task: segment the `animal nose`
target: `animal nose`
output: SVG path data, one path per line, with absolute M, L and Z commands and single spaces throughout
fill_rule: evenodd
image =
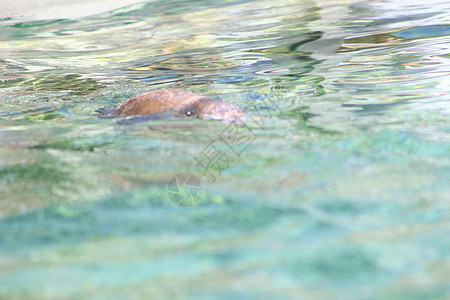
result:
M 232 104 L 223 102 L 217 102 L 213 104 L 215 105 L 210 106 L 210 109 L 205 110 L 201 117 L 205 118 L 206 119 L 217 120 L 221 120 L 232 121 L 236 119 L 245 117 L 246 114 L 242 111 L 236 106 Z

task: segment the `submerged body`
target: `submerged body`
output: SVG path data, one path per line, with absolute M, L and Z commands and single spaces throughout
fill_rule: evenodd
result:
M 198 95 L 188 91 L 176 89 L 158 89 L 140 95 L 131 99 L 127 102 L 114 109 L 113 115 L 120 116 L 135 116 L 157 115 L 161 118 L 184 117 L 195 117 L 212 120 L 219 120 L 229 122 L 233 122 L 245 118 L 246 113 L 236 106 L 230 103 L 224 102 L 220 100 Z

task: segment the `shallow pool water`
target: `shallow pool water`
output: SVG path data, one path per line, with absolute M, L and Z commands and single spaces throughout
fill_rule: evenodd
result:
M 438 299 L 449 298 L 448 275 L 450 271 L 449 213 L 450 195 L 450 3 L 442 0 L 423 1 L 265 0 L 205 1 L 155 0 L 79 18 L 34 20 L 29 14 L 15 14 L 0 20 L 0 299 Z M 99 116 L 97 109 L 116 105 L 142 92 L 161 87 L 180 88 L 237 104 L 250 114 L 243 126 L 203 120 L 161 120 L 133 122 Z

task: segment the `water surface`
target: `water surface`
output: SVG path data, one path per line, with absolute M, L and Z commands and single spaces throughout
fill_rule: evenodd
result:
M 33 20 L 20 15 L 0 22 L 0 298 L 11 299 L 329 299 L 446 299 L 449 295 L 447 276 L 449 269 L 449 177 L 450 6 L 447 1 L 294 1 L 188 1 L 172 0 L 147 2 L 82 18 Z M 97 108 L 116 105 L 144 91 L 160 87 L 181 88 L 237 104 L 249 112 L 251 119 L 242 127 L 205 120 L 151 121 L 124 124 L 115 119 L 98 117 Z M 179 174 L 189 174 L 202 181 L 180 191 L 194 197 L 174 203 L 173 186 L 168 185 Z

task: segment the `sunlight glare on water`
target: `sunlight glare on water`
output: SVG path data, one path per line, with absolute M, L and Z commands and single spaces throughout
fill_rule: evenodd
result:
M 71 5 L 70 1 L 54 10 L 25 6 L 20 13 L 3 9 L 0 18 L 0 299 L 421 299 L 448 299 L 449 260 L 449 192 L 450 8 L 448 1 L 253 0 L 215 1 L 154 0 L 150 1 L 127 1 L 125 8 L 110 0 L 111 10 L 99 9 L 93 14 L 88 0 L 80 2 L 85 8 L 63 15 Z M 95 110 L 117 105 L 143 92 L 162 87 L 179 88 L 237 104 L 249 113 L 249 121 L 242 127 L 206 120 L 155 120 L 135 122 L 101 116 Z M 210 158 L 212 149 L 222 160 L 202 166 L 198 162 Z

